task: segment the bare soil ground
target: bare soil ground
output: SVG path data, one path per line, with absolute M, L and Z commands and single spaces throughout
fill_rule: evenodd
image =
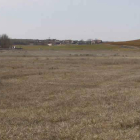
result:
M 9 50 L 11 51 L 0 51 L 0 140 L 139 140 L 140 138 L 140 52 L 132 51 L 94 51 L 50 51 L 52 50 L 44 51 Z

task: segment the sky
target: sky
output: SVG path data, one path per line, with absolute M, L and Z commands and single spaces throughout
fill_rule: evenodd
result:
M 140 0 L 0 0 L 0 34 L 6 33 L 10 38 L 29 39 L 46 39 L 50 38 L 54 39 L 68 39 L 79 40 L 84 39 L 82 40 L 93 39 L 101 39 L 104 41 L 122 41 L 140 39 Z

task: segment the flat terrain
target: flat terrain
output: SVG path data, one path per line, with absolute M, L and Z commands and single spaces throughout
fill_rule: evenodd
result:
M 34 46 L 30 45 L 29 46 L 27 45 L 20 45 L 15 47 L 22 48 L 25 50 L 113 50 L 120 49 L 120 47 L 118 46 L 114 46 L 116 45 L 112 46 L 103 44 L 95 44 L 93 45 L 62 45 L 58 46 L 60 45 L 54 46 L 43 46 L 45 45 L 41 46 L 37 45 L 32 45 Z
M 136 49 L 117 49 L 97 50 L 99 49 L 91 50 L 65 50 L 60 50 L 14 50 L 0 51 L 0 140 L 139 140 L 140 138 L 140 51 Z
M 20 45 L 15 47 L 20 48 L 21 48 L 25 50 L 56 50 L 54 51 L 59 50 L 57 51 L 62 50 L 69 50 L 73 51 L 74 49 L 74 51 L 87 50 L 117 50 L 124 51 L 124 50 L 126 51 L 134 49 L 139 49 L 140 51 L 140 48 L 138 47 L 124 47 L 120 46 L 124 44 L 117 44 L 119 42 L 115 42 L 117 43 L 112 45 L 109 45 L 105 43 L 101 44 L 87 45 L 68 45 L 52 46 L 46 46 L 32 45 L 34 46 L 30 45 L 29 46 L 27 45 Z M 132 45 L 127 45 L 130 46 Z M 140 47 L 140 44 L 139 45 Z

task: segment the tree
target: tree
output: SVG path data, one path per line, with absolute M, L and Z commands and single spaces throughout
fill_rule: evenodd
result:
M 3 48 L 9 48 L 11 46 L 11 42 L 9 37 L 5 34 L 4 34 L 0 36 L 0 46 Z

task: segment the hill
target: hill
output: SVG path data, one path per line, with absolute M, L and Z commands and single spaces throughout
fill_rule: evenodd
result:
M 117 45 L 123 45 L 132 46 L 136 46 L 140 47 L 140 38 L 139 40 L 135 40 L 122 42 L 112 42 L 108 44 Z

